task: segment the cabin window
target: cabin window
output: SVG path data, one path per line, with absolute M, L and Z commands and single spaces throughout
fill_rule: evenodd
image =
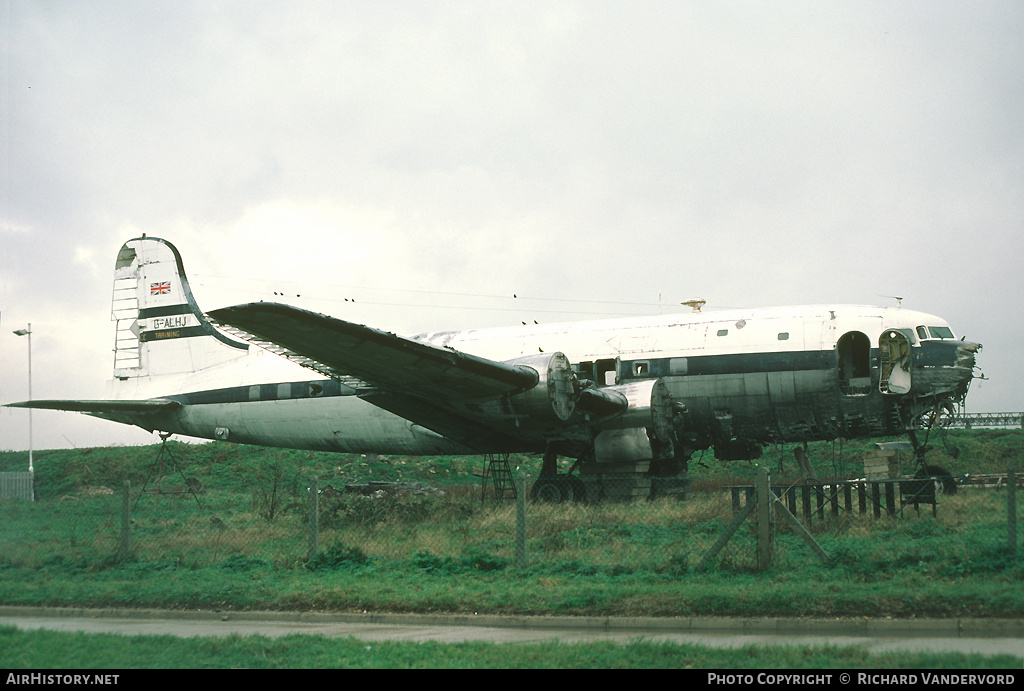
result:
M 784 341 L 789 339 L 790 335 L 788 332 L 780 332 L 778 335 L 778 340 L 780 341 Z
M 640 376 L 645 375 L 649 373 L 650 366 L 649 362 L 645 361 L 639 361 L 633 363 L 632 371 L 634 376 Z
M 684 358 L 671 358 L 669 361 L 669 370 L 671 374 L 686 375 L 688 367 L 687 362 L 687 358 L 683 357 Z
M 846 395 L 864 395 L 870 392 L 871 383 L 870 366 L 870 340 L 863 332 L 856 331 L 847 333 L 840 337 L 837 343 L 838 374 L 840 391 Z
M 249 401 L 259 401 L 261 398 L 261 385 L 253 385 L 249 387 Z
M 282 383 L 277 386 L 277 399 L 282 400 L 286 400 L 291 398 L 292 387 L 291 383 Z
M 728 329 L 721 329 L 723 330 L 718 330 L 717 335 L 718 336 L 720 337 L 725 336 L 728 334 Z

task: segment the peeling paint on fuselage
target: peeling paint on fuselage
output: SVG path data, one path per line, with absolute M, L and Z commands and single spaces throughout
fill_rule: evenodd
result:
M 539 352 L 564 352 L 581 376 L 595 373 L 594 363 L 611 363 L 615 383 L 660 377 L 674 399 L 687 407 L 686 428 L 696 449 L 743 440 L 758 444 L 899 434 L 920 414 L 944 402 L 960 403 L 967 390 L 974 362 L 960 341 L 914 341 L 913 346 L 913 389 L 906 395 L 883 394 L 879 389 L 879 337 L 889 329 L 912 330 L 920 324 L 948 326 L 937 317 L 910 310 L 852 306 L 777 308 L 428 334 L 415 338 L 501 362 Z M 421 454 L 544 450 L 541 436 L 523 437 L 520 445 L 468 449 L 362 400 L 342 384 L 335 392 L 325 379 L 307 381 L 310 371 L 256 349 L 237 361 L 196 373 L 194 380 L 205 380 L 209 387 L 168 395 L 173 382 L 148 377 L 120 384 L 122 397 L 171 397 L 189 405 L 135 424 L 193 436 L 216 438 L 216 428 L 230 428 L 230 440 L 274 446 L 340 451 Z M 869 340 L 866 385 L 849 394 L 841 391 L 837 341 L 847 333 L 860 332 Z M 319 396 L 309 396 L 308 387 L 318 381 L 324 384 Z
M 739 439 L 762 443 L 822 440 L 892 435 L 906 431 L 921 414 L 944 404 L 959 405 L 973 376 L 975 345 L 954 340 L 918 340 L 912 333 L 920 325 L 949 327 L 943 319 L 919 311 L 865 306 L 820 306 L 710 312 L 613 322 L 597 322 L 425 335 L 418 338 L 497 360 L 540 349 L 564 351 L 580 372 L 597 361 L 615 359 L 616 382 L 647 378 L 662 378 L 674 399 L 686 405 L 690 429 L 698 448 Z M 914 385 L 906 395 L 883 394 L 880 390 L 879 338 L 892 329 L 911 331 Z M 873 346 L 867 353 L 865 385 L 854 391 L 841 391 L 837 344 L 844 334 L 862 333 Z

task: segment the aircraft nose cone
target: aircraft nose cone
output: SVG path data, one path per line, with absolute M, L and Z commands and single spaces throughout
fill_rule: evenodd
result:
M 959 366 L 973 367 L 975 363 L 977 353 L 981 351 L 982 347 L 981 343 L 962 342 L 958 345 L 957 352 L 957 358 Z
M 959 373 L 959 380 L 958 391 L 965 395 L 971 382 L 975 377 L 976 354 L 980 352 L 983 344 L 970 342 L 961 342 L 957 348 L 956 364 L 954 370 Z
M 960 347 L 956 349 L 956 354 L 963 367 L 971 372 L 971 379 L 974 379 L 974 373 L 975 363 L 977 359 L 975 355 L 981 352 L 981 343 L 962 343 Z

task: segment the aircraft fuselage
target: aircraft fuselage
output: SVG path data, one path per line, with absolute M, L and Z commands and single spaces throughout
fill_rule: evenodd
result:
M 919 416 L 946 402 L 962 400 L 972 376 L 976 346 L 954 339 L 945 322 L 935 316 L 898 308 L 838 306 L 731 311 L 555 325 L 422 334 L 414 340 L 503 361 L 542 351 L 565 353 L 580 378 L 592 381 L 598 388 L 654 379 L 663 382 L 674 400 L 685 405 L 687 432 L 695 449 L 714 445 L 722 456 L 747 457 L 756 444 L 894 435 L 904 432 Z M 504 438 L 487 449 L 458 443 L 362 400 L 355 389 L 333 379 L 310 378 L 310 371 L 277 359 L 277 378 L 267 379 L 267 354 L 256 350 L 241 362 L 233 361 L 190 377 L 193 387 L 205 376 L 212 386 L 174 394 L 178 382 L 147 379 L 144 392 L 124 381 L 120 393 L 128 397 L 167 397 L 185 405 L 144 422 L 173 433 L 274 446 L 353 452 L 429 454 L 544 450 L 545 435 L 523 436 L 510 445 Z M 905 347 L 907 391 L 889 391 L 894 334 Z M 930 338 L 928 327 L 948 333 L 949 338 Z M 211 383 L 234 379 L 240 382 L 233 386 L 215 386 Z

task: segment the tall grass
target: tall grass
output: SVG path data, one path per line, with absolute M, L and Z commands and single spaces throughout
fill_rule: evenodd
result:
M 694 493 L 685 502 L 673 499 L 591 504 L 529 504 L 526 525 L 527 551 L 531 564 L 572 563 L 583 569 L 617 567 L 631 571 L 676 572 L 692 567 L 733 517 L 730 502 L 723 492 Z M 895 567 L 924 569 L 934 575 L 953 574 L 1012 565 L 1012 559 L 999 557 L 1006 540 L 1004 492 L 968 489 L 942 498 L 938 518 L 925 514 L 896 519 L 844 512 L 810 524 L 810 530 L 839 566 L 866 576 Z M 338 544 L 359 548 L 379 562 L 408 562 L 419 552 L 457 559 L 470 552 L 511 560 L 514 555 L 515 506 L 511 503 L 482 502 L 472 495 L 343 497 L 321 502 L 319 543 L 325 548 Z M 252 506 L 247 496 L 219 491 L 203 494 L 201 507 L 189 496 L 155 498 L 144 495 L 131 514 L 131 559 L 136 560 L 171 560 L 196 569 L 238 554 L 283 568 L 301 568 L 308 553 L 308 506 L 296 501 L 270 521 Z M 7 566 L 37 568 L 53 562 L 76 563 L 82 570 L 111 564 L 120 543 L 122 497 L 98 495 L 72 501 L 8 502 L 3 506 L 5 529 L 0 535 L 0 551 Z M 814 561 L 804 544 L 778 523 L 773 556 L 777 568 L 792 568 L 804 560 Z M 738 532 L 723 556 L 724 567 L 743 572 L 754 568 L 752 522 Z
M 376 608 L 409 611 L 425 610 L 626 614 L 809 614 L 855 616 L 870 613 L 1024 615 L 1021 556 L 1007 551 L 1005 491 L 967 489 L 941 498 L 937 517 L 909 510 L 902 519 L 843 512 L 814 519 L 809 531 L 833 559 L 827 567 L 781 521 L 774 526 L 772 569 L 758 574 L 752 522 L 741 528 L 704 574 L 693 569 L 733 517 L 729 494 L 716 488 L 741 481 L 736 465 L 710 468 L 712 482 L 698 483 L 685 502 L 669 498 L 589 504 L 528 504 L 526 527 L 527 570 L 516 569 L 515 505 L 482 500 L 473 458 L 391 459 L 369 467 L 362 458 L 216 445 L 176 445 L 173 450 L 187 477 L 199 477 L 205 488 L 198 502 L 190 495 L 137 495 L 149 472 L 156 448 L 40 453 L 39 502 L 0 501 L 0 601 L 60 604 L 143 604 L 161 606 Z M 375 479 L 417 480 L 444 491 L 427 495 L 399 493 L 376 499 L 348 494 L 319 497 L 319 552 L 310 559 L 308 509 L 310 478 L 317 475 L 320 487 L 367 479 L 366 467 Z M 1023 434 L 990 438 L 995 449 L 984 447 L 972 432 L 961 439 L 961 456 L 994 458 L 998 466 Z M 126 479 L 133 484 L 129 561 L 118 562 L 122 497 L 118 495 Z M 271 494 L 278 499 L 272 512 L 265 501 Z M 182 482 L 168 474 L 161 486 Z M 0 454 L 0 467 L 11 455 Z

